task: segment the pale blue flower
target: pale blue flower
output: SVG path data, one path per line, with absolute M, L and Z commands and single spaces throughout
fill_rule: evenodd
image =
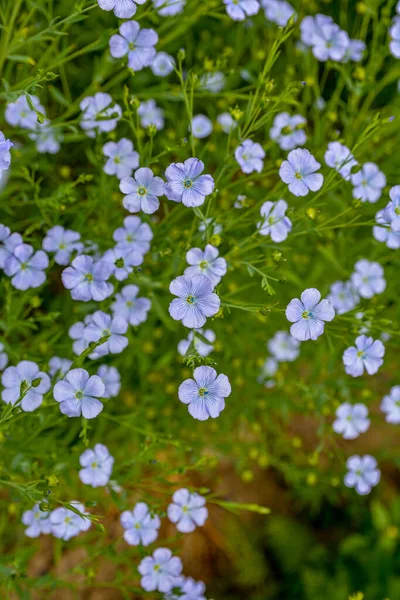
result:
M 360 299 L 351 281 L 341 282 L 343 281 L 338 281 L 331 285 L 330 292 L 327 298 L 333 306 L 337 314 L 340 315 L 352 310 L 353 310 L 358 303 Z
M 134 71 L 139 71 L 146 67 L 150 66 L 156 55 L 156 51 L 154 47 L 158 41 L 158 35 L 153 29 L 140 29 L 139 23 L 135 21 L 126 21 L 119 28 L 119 34 L 111 36 L 109 44 L 111 56 L 118 58 L 128 55 L 128 67 Z
M 369 162 L 362 165 L 361 170 L 351 176 L 351 180 L 354 187 L 353 190 L 353 196 L 355 199 L 359 199 L 363 202 L 376 203 L 382 195 L 382 191 L 386 184 L 386 177 L 383 172 L 380 171 L 377 165 L 371 162 Z
M 171 56 L 164 52 L 158 52 L 155 57 L 150 67 L 154 75 L 161 77 L 165 77 L 169 75 L 174 69 L 175 63 L 175 59 Z
M 112 316 L 102 311 L 96 311 L 92 316 L 92 321 L 84 328 L 84 339 L 89 342 L 97 342 L 104 337 L 108 335 L 108 339 L 96 348 L 89 356 L 92 360 L 110 354 L 118 354 L 122 352 L 128 344 L 128 339 L 124 334 L 127 332 L 128 324 L 126 320 L 119 316 Z
M 375 218 L 377 225 L 373 227 L 373 236 L 377 241 L 385 243 L 388 248 L 393 249 L 400 249 L 400 219 L 397 219 L 398 223 L 394 226 L 398 227 L 398 231 L 394 231 L 392 228 L 392 222 L 384 217 L 387 215 L 386 209 L 377 212 Z
M 30 108 L 25 95 L 19 97 L 16 101 L 8 104 L 5 111 L 5 119 L 10 125 L 26 129 L 35 129 L 38 124 L 38 118 L 36 112 Z M 38 97 L 30 95 L 30 99 L 35 109 L 44 115 L 45 114 L 45 110 Z
M 72 360 L 61 358 L 57 356 L 53 356 L 49 361 L 48 366 L 49 364 L 49 373 L 51 377 L 57 376 L 57 379 L 60 379 L 69 371 L 72 364 Z
M 281 149 L 288 151 L 305 144 L 307 137 L 303 127 L 306 123 L 306 119 L 300 115 L 295 115 L 291 116 L 288 112 L 281 112 L 274 119 L 272 127 L 269 132 L 270 138 L 278 143 Z
M 61 507 L 57 508 L 51 512 L 50 516 L 51 532 L 54 537 L 67 541 L 73 537 L 77 536 L 80 532 L 87 531 L 91 526 L 91 521 L 88 517 L 83 515 L 88 515 L 83 504 L 76 501 L 71 501 L 69 504 L 79 511 L 79 514 L 65 507 Z
M 224 87 L 225 83 L 225 77 L 223 73 L 219 71 L 216 71 L 211 73 L 207 72 L 201 77 L 199 81 L 199 89 L 203 91 L 205 90 L 209 91 L 213 93 L 217 93 L 221 91 Z
M 316 172 L 321 166 L 308 150 L 299 148 L 291 151 L 288 155 L 288 159 L 282 163 L 279 172 L 280 177 L 284 183 L 288 184 L 289 191 L 296 196 L 306 196 L 311 191 L 318 191 L 322 186 L 324 179 L 322 175 Z
M 136 297 L 140 289 L 135 285 L 131 284 L 122 288 L 120 293 L 116 294 L 115 301 L 111 306 L 111 310 L 113 311 L 115 316 L 121 317 L 131 325 L 136 326 L 147 320 L 147 314 L 151 307 L 151 302 L 148 298 L 142 297 Z
M 269 340 L 267 345 L 268 349 L 275 359 L 281 362 L 292 362 L 300 355 L 300 342 L 291 335 L 285 331 L 279 331 Z
M 364 56 L 366 49 L 366 44 L 362 40 L 354 39 L 349 39 L 349 45 L 347 49 L 344 57 L 343 62 L 347 62 L 349 60 L 354 62 L 358 62 L 362 60 Z
M 380 471 L 377 467 L 377 462 L 375 458 L 370 455 L 366 455 L 362 456 L 354 455 L 347 460 L 346 464 L 348 471 L 345 476 L 344 481 L 345 486 L 349 488 L 355 488 L 356 492 L 361 495 L 365 495 L 370 493 L 371 489 L 379 483 L 381 475 Z
M 113 238 L 116 243 L 116 247 L 124 249 L 129 249 L 132 251 L 139 252 L 143 255 L 149 251 L 150 247 L 150 243 L 153 237 L 152 231 L 150 227 L 147 223 L 143 223 L 141 219 L 137 216 L 129 216 L 124 219 L 122 227 L 116 229 L 113 234 Z
M 85 485 L 89 485 L 94 488 L 106 486 L 111 476 L 114 462 L 114 458 L 111 456 L 107 447 L 101 443 L 97 443 L 93 449 L 87 449 L 80 455 L 79 460 L 80 464 L 83 468 L 79 472 L 79 478 Z
M 207 244 L 204 251 L 199 248 L 193 248 L 186 253 L 186 261 L 190 266 L 185 269 L 184 275 L 190 277 L 199 274 L 207 276 L 211 281 L 214 287 L 218 284 L 227 271 L 227 264 L 225 258 L 219 257 L 219 253 L 218 249 L 210 244 Z
M 42 248 L 47 252 L 55 252 L 54 260 L 58 264 L 64 266 L 68 265 L 70 261 L 72 253 L 75 252 L 80 253 L 83 249 L 84 245 L 80 241 L 81 237 L 79 233 L 69 229 L 65 230 L 63 226 L 58 225 L 51 228 L 47 233 L 42 243 Z
M 4 345 L 1 341 L 0 343 L 0 371 L 3 371 L 7 365 L 8 363 L 8 356 L 6 352 L 4 350 Z
M 312 46 L 314 42 L 314 36 L 322 37 L 323 33 L 321 32 L 321 28 L 325 26 L 333 23 L 332 17 L 320 14 L 314 16 L 306 16 L 300 24 L 301 36 L 302 43 L 306 46 Z
M 50 378 L 47 374 L 39 370 L 38 365 L 31 361 L 23 360 L 16 366 L 10 366 L 6 368 L 2 375 L 2 384 L 4 388 L 1 393 L 2 400 L 7 404 L 14 405 L 22 396 L 22 400 L 17 404 L 26 412 L 31 412 L 38 408 L 42 403 L 44 394 L 48 392 L 51 386 Z
M 172 318 L 176 320 L 181 320 L 183 325 L 189 328 L 200 328 L 205 324 L 207 317 L 213 316 L 219 311 L 220 305 L 220 299 L 213 291 L 213 285 L 210 279 L 204 275 L 195 275 L 192 277 L 184 276 L 180 276 L 173 280 L 169 287 L 170 292 L 178 297 L 171 302 L 169 308 L 169 312 Z
M 265 152 L 259 143 L 254 143 L 251 139 L 247 139 L 242 142 L 242 144 L 235 149 L 235 157 L 243 173 L 249 174 L 255 171 L 259 173 L 263 170 L 263 160 L 265 156 Z
M 70 338 L 74 340 L 73 345 L 73 350 L 75 354 L 79 355 L 88 348 L 89 342 L 85 340 L 84 336 L 84 332 L 85 328 L 92 320 L 92 315 L 86 315 L 83 322 L 78 322 L 72 325 L 69 329 L 68 333 Z
M 110 276 L 110 269 L 107 263 L 100 261 L 95 262 L 92 257 L 85 255 L 80 255 L 73 260 L 70 266 L 65 269 L 62 273 L 62 281 L 65 287 L 71 291 L 71 295 L 74 300 L 80 300 L 86 302 L 91 300 L 102 301 L 113 293 L 113 285 L 106 282 Z
M 38 122 L 34 133 L 29 134 L 29 139 L 36 141 L 36 148 L 39 153 L 45 153 L 54 154 L 58 153 L 61 147 L 60 142 L 64 139 L 60 131 L 53 128 L 49 125 L 49 121 L 44 122 L 46 123 L 40 124 Z
M 329 300 L 325 299 L 321 301 L 321 294 L 316 288 L 308 288 L 301 295 L 301 300 L 296 298 L 290 301 L 286 309 L 286 316 L 289 321 L 295 324 L 290 327 L 290 332 L 293 337 L 300 341 L 315 340 L 324 333 L 324 322 L 333 320 L 335 313 L 334 309 Z
M 23 239 L 19 233 L 11 233 L 10 228 L 0 223 L 0 268 L 4 269 L 7 258 L 14 254 L 14 249 L 19 245 L 23 244 Z
M 183 163 L 173 163 L 166 169 L 165 174 L 167 181 L 164 193 L 168 199 L 177 202 L 181 202 L 188 207 L 193 207 L 202 205 L 205 201 L 205 197 L 211 194 L 214 189 L 214 180 L 209 174 L 201 175 L 204 169 L 204 163 L 196 158 L 189 158 Z
M 365 259 L 360 259 L 355 265 L 355 270 L 351 277 L 352 284 L 359 295 L 363 298 L 371 299 L 374 295 L 382 293 L 386 288 L 386 282 L 384 278 L 384 271 L 381 265 L 376 262 L 371 262 Z
M 180 558 L 172 556 L 172 552 L 168 549 L 164 548 L 157 548 L 154 552 L 152 556 L 148 556 L 143 559 L 138 566 L 138 570 L 141 576 L 141 586 L 146 591 L 153 591 L 157 590 L 163 593 L 169 593 L 179 582 L 179 577 L 182 571 L 182 563 Z
M 159 207 L 159 202 L 158 197 L 165 193 L 165 185 L 163 179 L 154 175 L 151 169 L 143 167 L 134 172 L 134 177 L 124 177 L 120 182 L 119 188 L 125 195 L 123 201 L 123 206 L 130 212 L 135 213 L 141 210 L 146 214 L 153 214 Z
M 116 247 L 106 251 L 101 259 L 108 265 L 110 272 L 118 281 L 122 281 L 128 278 L 129 274 L 133 272 L 133 268 L 143 264 L 143 255 L 139 252 L 130 250 L 129 248 L 120 248 Z
M 264 236 L 270 236 L 271 240 L 276 243 L 282 242 L 286 239 L 292 228 L 292 222 L 285 214 L 288 207 L 287 202 L 281 199 L 276 202 L 267 201 L 260 207 L 260 214 L 264 219 L 257 225 L 259 233 Z
M 396 19 L 393 24 L 389 30 L 389 35 L 391 39 L 389 46 L 390 51 L 393 56 L 398 59 L 400 58 L 400 22 Z
M 228 134 L 232 131 L 237 128 L 237 121 L 234 120 L 232 116 L 229 112 L 224 112 L 217 116 L 217 121 L 219 124 L 221 128 L 224 133 Z
M 233 20 L 237 21 L 241 21 L 245 20 L 247 16 L 252 16 L 258 13 L 260 6 L 258 0 L 224 0 L 224 4 L 226 5 L 226 12 Z
M 107 142 L 102 149 L 103 155 L 108 158 L 103 168 L 104 172 L 109 175 L 114 175 L 119 179 L 130 176 L 133 170 L 139 166 L 139 154 L 134 149 L 133 143 L 128 138 L 123 138 L 117 142 Z
M 119 393 L 121 386 L 120 374 L 116 367 L 112 366 L 105 365 L 101 365 L 98 370 L 97 374 L 101 379 L 105 387 L 105 391 L 103 395 L 103 398 L 117 397 Z
M 11 162 L 11 155 L 10 150 L 13 145 L 13 143 L 5 138 L 4 134 L 0 130 L 0 180 L 2 177 L 2 172 L 8 170 L 10 166 Z
M 399 233 L 400 231 L 400 184 L 392 187 L 389 191 L 389 195 L 391 200 L 383 211 L 383 216 L 386 221 L 390 223 L 391 228 L 394 232 Z
M 381 403 L 380 408 L 382 412 L 386 414 L 386 422 L 394 424 L 400 424 L 400 386 L 399 385 L 392 387 L 389 394 L 384 396 Z
M 206 116 L 202 114 L 197 114 L 199 115 L 194 116 L 189 127 L 189 131 L 191 131 L 194 138 L 202 139 L 209 136 L 213 130 L 213 126 L 211 120 Z
M 46 281 L 46 275 L 45 270 L 47 269 L 49 262 L 47 254 L 41 250 L 35 252 L 32 246 L 23 243 L 17 246 L 13 249 L 13 254 L 6 259 L 4 267 L 4 272 L 12 278 L 11 282 L 14 287 L 19 290 L 26 291 L 27 289 L 40 287 Z
M 206 600 L 204 595 L 206 588 L 205 584 L 201 581 L 196 581 L 190 577 L 182 577 L 179 582 L 176 586 L 179 590 L 179 594 L 170 594 L 165 597 L 165 600 Z
M 172 523 L 175 523 L 178 531 L 182 533 L 188 533 L 193 532 L 196 528 L 204 525 L 208 517 L 208 510 L 206 507 L 206 499 L 197 493 L 190 493 L 188 489 L 184 488 L 178 490 L 173 494 L 172 501 L 167 510 L 168 517 Z
M 115 16 L 121 19 L 126 19 L 130 18 L 135 15 L 137 8 L 137 4 L 141 5 L 145 3 L 146 0 L 97 0 L 100 8 L 106 11 L 114 11 Z
M 49 534 L 51 530 L 51 526 L 49 517 L 50 513 L 47 511 L 43 511 L 40 509 L 38 504 L 35 504 L 32 509 L 24 512 L 22 516 L 22 523 L 28 527 L 24 532 L 27 537 L 32 538 L 36 538 L 43 534 Z
M 348 440 L 351 439 L 356 439 L 361 433 L 365 433 L 368 429 L 370 425 L 370 420 L 368 417 L 368 409 L 363 403 L 357 403 L 353 405 L 347 402 L 340 405 L 336 411 L 336 418 L 332 425 L 333 430 L 337 433 L 342 435 L 344 439 Z
M 103 397 L 105 389 L 104 385 L 100 378 L 96 375 L 90 376 L 86 370 L 79 368 L 70 370 L 63 379 L 55 384 L 53 392 L 54 399 L 60 403 L 60 412 L 70 417 L 77 417 L 82 416 L 87 419 L 95 418 L 103 409 L 103 403 L 98 399 Z
M 81 128 L 84 129 L 88 137 L 94 138 L 97 133 L 113 131 L 116 128 L 118 120 L 122 117 L 122 111 L 120 106 L 113 102 L 112 98 L 108 93 L 97 92 L 94 96 L 84 98 L 80 103 L 80 108 L 82 112 L 82 116 L 80 124 Z
M 159 15 L 164 17 L 169 16 L 174 16 L 182 12 L 186 4 L 186 0 L 153 0 L 153 4 Z
M 346 181 L 351 179 L 351 169 L 358 164 L 348 147 L 336 141 L 328 143 L 328 148 L 324 156 L 325 163 L 330 167 L 335 169 Z
M 212 344 L 215 341 L 216 337 L 215 333 L 209 329 L 204 330 L 200 328 L 190 331 L 186 339 L 180 341 L 177 348 L 180 355 L 185 356 L 191 344 L 193 344 L 194 348 L 199 355 L 203 357 L 207 356 L 212 352 L 214 348 Z M 195 334 L 198 333 L 204 338 L 208 340 L 211 344 L 208 344 L 201 339 Z
M 324 62 L 330 60 L 342 62 L 350 45 L 350 40 L 348 35 L 345 31 L 341 30 L 339 26 L 333 22 L 329 22 L 317 27 L 312 38 L 312 52 L 317 59 Z
M 149 509 L 148 505 L 143 502 L 138 502 L 131 511 L 125 511 L 121 513 L 120 520 L 121 524 L 124 529 L 123 537 L 128 544 L 134 546 L 140 545 L 147 546 L 154 542 L 158 538 L 158 533 L 161 523 L 160 518 L 156 515 L 152 516 Z
M 212 235 L 218 235 L 223 231 L 222 225 L 216 222 L 215 218 L 209 217 L 204 220 L 199 224 L 198 231 L 202 233 L 202 238 L 205 239 L 207 238 L 207 234 Z
M 225 397 L 229 396 L 231 392 L 231 386 L 228 377 L 222 374 L 218 375 L 215 369 L 207 366 L 196 367 L 193 373 L 194 379 L 187 379 L 179 386 L 178 395 L 181 402 L 188 405 L 188 411 L 195 419 L 203 421 L 209 418 L 217 418 L 221 412 L 225 407 Z
M 157 106 L 154 99 L 149 99 L 149 101 L 141 102 L 137 112 L 140 118 L 141 127 L 146 128 L 152 125 L 159 131 L 164 128 L 164 110 Z
M 285 0 L 261 0 L 261 3 L 264 9 L 266 18 L 271 21 L 275 23 L 280 27 L 285 27 L 292 16 L 296 17 L 296 13 L 293 7 Z
M 345 366 L 346 373 L 354 377 L 360 376 L 364 373 L 364 369 L 369 375 L 375 375 L 383 363 L 383 357 L 385 353 L 385 349 L 381 340 L 373 340 L 373 338 L 362 335 L 355 339 L 355 345 L 346 349 L 343 355 L 343 362 Z

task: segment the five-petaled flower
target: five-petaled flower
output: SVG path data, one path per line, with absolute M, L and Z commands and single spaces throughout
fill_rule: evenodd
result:
M 87 513 L 83 504 L 76 501 L 69 502 L 80 514 L 78 514 L 70 509 L 65 507 L 60 507 L 53 510 L 49 517 L 51 530 L 52 535 L 65 541 L 67 541 L 83 531 L 87 531 L 91 526 L 91 520 L 87 517 Z
M 115 315 L 125 320 L 131 325 L 136 326 L 147 320 L 147 314 L 151 307 L 151 302 L 148 298 L 142 297 L 137 297 L 140 288 L 133 284 L 129 284 L 121 289 L 120 293 L 116 294 L 115 298 L 116 298 L 115 302 L 111 305 L 111 309 Z
M 181 202 L 188 207 L 196 207 L 203 204 L 206 196 L 210 195 L 214 189 L 214 181 L 210 174 L 201 175 L 204 169 L 204 163 L 196 158 L 189 158 L 183 163 L 173 163 L 166 169 L 165 174 L 167 181 L 165 188 L 165 194 L 168 199 L 177 202 Z
M 184 274 L 190 277 L 199 274 L 207 276 L 211 281 L 214 286 L 218 285 L 222 277 L 226 274 L 227 268 L 227 264 L 225 259 L 219 256 L 219 250 L 210 244 L 207 244 L 204 251 L 199 248 L 193 248 L 186 253 L 186 261 L 190 266 L 186 268 Z
M 48 511 L 43 511 L 40 509 L 38 504 L 35 504 L 32 509 L 24 512 L 22 516 L 22 523 L 27 526 L 25 533 L 26 537 L 35 538 L 42 534 L 49 534 L 51 530 L 51 525 Z
M 103 261 L 99 261 L 95 262 L 91 256 L 85 255 L 80 255 L 73 260 L 70 266 L 65 269 L 62 273 L 62 281 L 65 287 L 71 291 L 71 295 L 74 300 L 80 300 L 86 302 L 92 300 L 101 301 L 110 296 L 113 291 L 113 285 L 106 282 L 110 276 L 110 269 L 107 263 Z
M 379 483 L 381 474 L 379 469 L 377 467 L 377 461 L 373 456 L 367 455 L 362 456 L 354 455 L 347 460 L 346 464 L 348 471 L 345 476 L 344 481 L 345 486 L 351 488 L 355 488 L 356 492 L 361 495 L 365 495 L 370 493 L 371 489 Z
M 81 235 L 77 232 L 72 230 L 64 229 L 64 227 L 58 225 L 51 228 L 47 233 L 42 243 L 43 249 L 47 252 L 55 252 L 55 256 L 54 259 L 57 264 L 64 266 L 69 264 L 71 256 L 74 251 L 80 253 L 83 249 L 83 245 L 80 241 Z
M 44 394 L 49 391 L 51 384 L 49 376 L 40 370 L 37 364 L 31 361 L 23 360 L 16 366 L 10 366 L 3 371 L 2 380 L 2 384 L 4 388 L 1 393 L 2 400 L 7 404 L 15 405 L 17 402 L 24 412 L 31 412 L 38 408 L 42 403 Z
M 264 236 L 270 236 L 275 243 L 279 243 L 285 240 L 292 228 L 292 222 L 285 214 L 288 207 L 287 202 L 281 199 L 276 202 L 267 201 L 260 207 L 260 214 L 264 219 L 257 225 L 259 233 Z
M 147 214 L 151 214 L 157 211 L 159 207 L 159 202 L 158 197 L 164 195 L 164 182 L 160 177 L 154 176 L 153 172 L 148 167 L 141 167 L 134 174 L 134 178 L 130 177 L 124 177 L 120 182 L 119 186 L 121 191 L 126 194 L 123 200 L 123 206 L 131 213 L 142 211 Z
M 347 402 L 341 404 L 336 411 L 336 418 L 332 425 L 334 431 L 337 433 L 342 435 L 344 439 L 355 439 L 362 433 L 366 432 L 370 425 L 370 420 L 368 417 L 368 409 L 364 404 L 360 403 L 353 405 Z
M 384 396 L 380 405 L 381 411 L 385 413 L 386 417 L 386 422 L 394 424 L 400 424 L 400 385 L 395 385 L 397 386 L 392 387 L 389 394 Z
M 249 139 L 245 139 L 242 144 L 235 149 L 235 156 L 236 160 L 240 166 L 243 173 L 250 174 L 255 171 L 259 173 L 263 170 L 263 160 L 265 156 L 265 151 L 259 143 L 256 143 Z
M 176 491 L 173 495 L 171 504 L 169 504 L 167 513 L 170 521 L 176 524 L 176 529 L 182 533 L 189 533 L 194 531 L 196 527 L 203 526 L 208 516 L 208 511 L 205 498 L 197 493 L 190 493 L 188 489 L 183 488 Z
M 377 165 L 371 162 L 369 162 L 364 164 L 358 172 L 351 175 L 351 180 L 354 187 L 353 190 L 353 196 L 355 199 L 359 199 L 364 202 L 374 203 L 378 201 L 386 184 L 386 177 L 383 172 L 380 171 Z
M 324 322 L 333 320 L 335 315 L 335 311 L 329 300 L 325 299 L 321 300 L 321 294 L 316 288 L 308 288 L 301 295 L 301 300 L 296 298 L 290 301 L 286 309 L 286 318 L 294 324 L 290 328 L 290 332 L 293 337 L 300 341 L 315 340 L 324 333 Z
M 374 295 L 382 293 L 386 288 L 386 282 L 384 278 L 384 271 L 382 266 L 378 263 L 369 261 L 365 259 L 360 259 L 355 265 L 355 270 L 351 277 L 351 281 L 357 293 L 363 298 L 369 299 L 373 297 Z
M 87 419 L 95 418 L 103 410 L 103 403 L 98 399 L 104 396 L 105 387 L 101 379 L 96 375 L 90 376 L 86 370 L 80 368 L 76 368 L 68 372 L 64 379 L 56 383 L 54 387 L 53 394 L 55 400 L 60 403 L 60 411 L 69 417 L 79 417 L 81 415 Z
M 346 349 L 343 355 L 343 362 L 345 366 L 346 373 L 354 377 L 360 376 L 364 373 L 364 369 L 369 375 L 374 375 L 379 369 L 383 363 L 383 357 L 385 353 L 385 349 L 381 340 L 373 340 L 373 338 L 362 335 L 355 339 L 355 345 Z
M 181 383 L 179 387 L 178 394 L 179 400 L 183 403 L 188 405 L 188 411 L 195 419 L 203 421 L 209 418 L 217 418 L 225 407 L 225 398 L 229 396 L 231 392 L 231 386 L 228 377 L 223 374 L 217 375 L 216 370 L 211 367 L 205 366 L 200 366 L 195 369 L 193 373 L 194 379 L 188 379 Z
M 154 47 L 158 41 L 158 35 L 153 29 L 140 29 L 139 23 L 135 21 L 123 22 L 119 29 L 119 34 L 113 35 L 110 39 L 110 53 L 115 58 L 120 58 L 128 54 L 128 65 L 132 70 L 137 71 L 141 70 L 145 67 L 150 66 L 156 55 L 156 51 Z
M 170 292 L 178 297 L 171 302 L 169 308 L 169 312 L 172 318 L 176 320 L 181 320 L 184 326 L 191 328 L 200 328 L 205 324 L 207 317 L 213 316 L 219 311 L 220 305 L 220 300 L 217 294 L 213 293 L 213 285 L 209 277 L 202 275 L 196 275 L 189 277 L 184 275 L 178 277 L 172 281 L 169 287 Z
M 17 290 L 25 291 L 30 288 L 36 288 L 42 285 L 46 279 L 46 275 L 45 270 L 48 266 L 49 262 L 47 254 L 42 249 L 35 252 L 33 247 L 28 244 L 23 243 L 15 247 L 12 254 L 6 260 L 4 267 L 4 271 L 8 276 L 12 277 L 11 283 Z
M 110 454 L 108 448 L 104 445 L 98 442 L 93 449 L 87 449 L 79 456 L 79 461 L 82 468 L 79 472 L 79 477 L 83 484 L 89 485 L 94 488 L 105 486 L 109 481 L 112 471 L 114 459 Z
M 133 170 L 138 167 L 140 158 L 138 152 L 134 151 L 134 147 L 132 141 L 126 138 L 123 138 L 117 142 L 108 142 L 103 146 L 102 151 L 107 160 L 103 168 L 104 172 L 109 175 L 115 175 L 119 179 L 130 176 Z
M 154 551 L 152 556 L 144 557 L 137 568 L 141 576 L 141 585 L 145 591 L 153 591 L 157 590 L 163 593 L 169 593 L 180 581 L 180 577 L 182 570 L 182 563 L 179 557 L 174 557 L 169 549 L 165 548 L 159 548 Z
M 149 509 L 148 505 L 143 502 L 138 502 L 131 511 L 126 510 L 121 514 L 120 521 L 122 526 L 125 530 L 123 536 L 127 543 L 134 546 L 139 545 L 147 546 L 155 541 L 158 536 L 158 530 L 161 523 L 160 518 L 156 515 L 152 516 Z
M 282 163 L 279 172 L 280 177 L 284 183 L 288 184 L 289 191 L 296 196 L 306 196 L 311 191 L 318 191 L 322 186 L 324 178 L 321 173 L 316 173 L 321 166 L 309 151 L 305 149 L 298 148 L 289 152 L 287 160 Z

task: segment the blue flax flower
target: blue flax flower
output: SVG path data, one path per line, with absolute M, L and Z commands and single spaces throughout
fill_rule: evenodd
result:
M 214 368 L 206 366 L 202 366 L 195 369 L 193 373 L 194 379 L 187 379 L 179 386 L 178 395 L 181 402 L 188 405 L 188 411 L 195 419 L 202 420 L 206 420 L 210 417 L 214 418 L 218 417 L 221 412 L 225 407 L 225 402 L 224 398 L 229 396 L 231 392 L 231 386 L 228 377 L 222 374 L 218 375 Z
M 301 295 L 301 300 L 296 298 L 290 301 L 286 309 L 286 316 L 289 321 L 293 323 L 290 329 L 291 336 L 300 341 L 315 340 L 324 333 L 324 322 L 333 320 L 335 313 L 334 309 L 329 300 L 325 299 L 321 301 L 321 294 L 316 288 L 308 288 Z
M 181 202 L 188 207 L 196 207 L 201 205 L 205 202 L 205 197 L 212 193 L 214 189 L 214 181 L 210 174 L 201 175 L 204 169 L 204 163 L 196 158 L 189 158 L 183 163 L 173 163 L 166 169 L 165 174 L 167 181 L 165 188 L 165 194 L 168 199 L 177 202 Z
M 213 285 L 210 279 L 204 275 L 195 275 L 192 277 L 184 276 L 180 276 L 172 281 L 169 288 L 170 292 L 178 297 L 171 302 L 169 308 L 169 312 L 172 318 L 176 320 L 181 320 L 183 325 L 189 328 L 200 328 L 205 324 L 207 317 L 211 317 L 219 311 L 220 305 L 220 299 L 213 291 Z

